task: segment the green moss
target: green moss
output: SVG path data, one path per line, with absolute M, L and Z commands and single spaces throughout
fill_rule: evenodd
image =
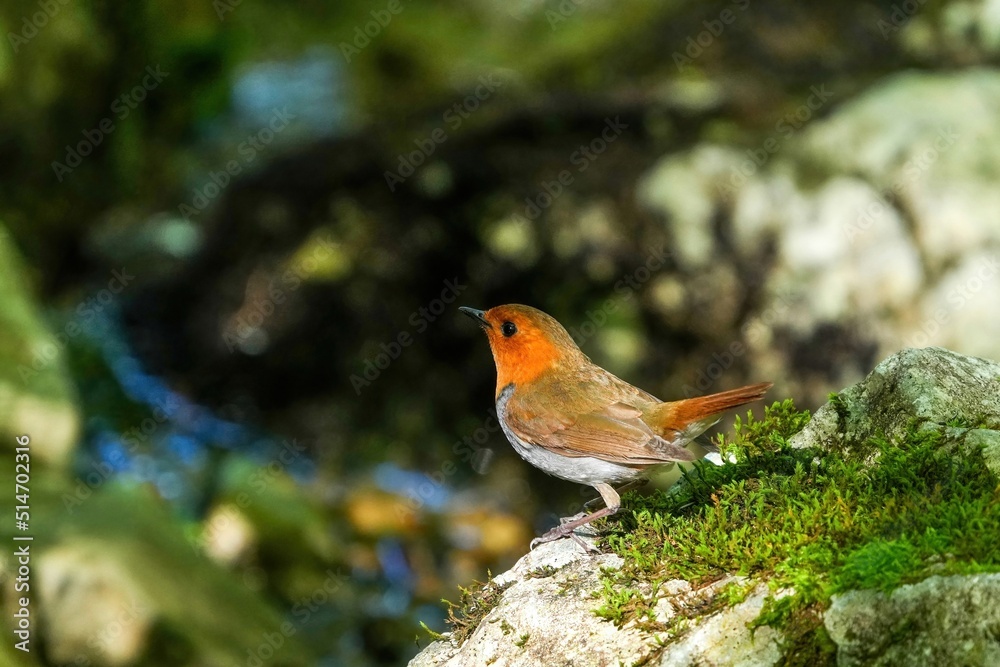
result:
M 604 603 L 595 610 L 595 614 L 601 618 L 611 621 L 618 625 L 636 614 L 643 607 L 641 594 L 638 590 L 625 586 L 618 585 L 616 574 L 606 573 L 602 580 L 602 590 L 596 593 L 594 597 L 600 597 Z M 647 607 L 646 614 L 650 613 Z
M 459 586 L 460 598 L 457 603 L 446 600 L 441 600 L 448 606 L 448 617 L 446 621 L 452 629 L 452 638 L 459 646 L 476 629 L 482 620 L 500 602 L 503 592 L 514 582 L 509 582 L 504 585 L 497 584 L 490 574 L 486 582 L 475 582 L 468 588 Z
M 850 411 L 845 400 L 841 394 L 835 392 L 828 394 L 828 399 L 830 404 L 833 408 L 837 415 L 839 428 L 842 428 L 846 424 L 849 417 Z
M 621 571 L 605 572 L 599 616 L 620 624 L 632 619 L 653 628 L 651 610 L 656 601 L 656 583 L 679 577 L 701 586 L 729 573 L 746 576 L 784 594 L 769 597 L 755 625 L 781 627 L 790 655 L 803 656 L 812 665 L 832 662 L 833 646 L 822 627 L 822 614 L 833 594 L 850 589 L 873 588 L 887 591 L 930 575 L 1000 571 L 1000 553 L 992 546 L 1000 529 L 1000 489 L 977 449 L 951 446 L 946 430 L 914 422 L 899 441 L 875 438 L 830 452 L 790 448 L 788 440 L 808 422 L 808 413 L 796 411 L 790 400 L 767 407 L 763 419 L 737 420 L 734 439 L 720 441 L 720 447 L 732 463 L 720 467 L 698 462 L 672 490 L 643 497 L 628 493 L 624 499 L 625 510 L 608 522 L 612 529 L 604 544 L 625 559 Z M 743 600 L 748 590 L 724 587 L 702 609 L 683 615 L 688 619 Z M 638 582 L 652 582 L 653 595 L 640 595 Z M 681 622 L 667 630 L 683 630 Z
M 526 578 L 547 578 L 555 574 L 559 569 L 549 565 L 544 565 L 536 568 L 527 573 Z
M 441 633 L 436 632 L 428 626 L 424 623 L 426 622 L 420 621 L 420 625 L 424 632 L 434 641 L 447 639 L 447 636 Z M 419 641 L 419 636 L 417 636 L 415 641 L 416 641 L 417 646 L 420 646 Z
M 745 601 L 749 594 L 754 588 L 756 584 L 743 584 L 732 582 L 723 587 L 718 594 L 720 599 L 724 602 L 726 606 L 733 606 L 741 603 Z

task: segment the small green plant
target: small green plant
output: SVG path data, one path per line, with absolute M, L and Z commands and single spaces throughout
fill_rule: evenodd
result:
M 641 598 L 641 594 L 635 589 L 619 586 L 616 577 L 605 574 L 602 580 L 603 590 L 594 595 L 603 598 L 603 604 L 595 610 L 595 614 L 601 618 L 611 621 L 620 626 L 635 610 L 637 599 Z
M 524 633 L 519 636 L 518 640 L 513 643 L 520 648 L 524 647 L 528 641 L 530 637 L 530 633 Z
M 451 638 L 459 645 L 476 629 L 482 620 L 500 601 L 503 593 L 513 582 L 502 585 L 496 583 L 489 572 L 487 582 L 475 582 L 468 588 L 459 586 L 460 596 L 458 603 L 445 600 L 441 600 L 447 607 L 448 617 L 445 622 L 452 628 Z M 435 633 L 424 627 L 436 639 L 441 637 Z
M 875 438 L 828 451 L 790 448 L 788 439 L 808 423 L 809 413 L 797 411 L 790 400 L 767 407 L 763 419 L 737 420 L 734 438 L 718 440 L 728 465 L 695 464 L 671 490 L 643 497 L 626 493 L 623 512 L 607 522 L 611 529 L 604 544 L 624 559 L 622 570 L 604 573 L 598 616 L 620 624 L 635 618 L 640 624 L 649 622 L 656 599 L 656 583 L 680 577 L 701 586 L 729 573 L 748 577 L 755 582 L 767 581 L 772 591 L 783 591 L 768 598 L 755 626 L 781 627 L 787 645 L 808 664 L 830 663 L 833 646 L 822 627 L 822 613 L 835 593 L 856 588 L 874 588 L 887 591 L 930 575 L 1000 571 L 1000 551 L 992 547 L 1000 528 L 1000 488 L 977 451 L 948 446 L 944 429 L 911 423 L 903 439 Z M 684 610 L 686 620 L 743 601 L 751 588 L 729 584 L 700 609 Z M 653 595 L 639 595 L 637 582 L 653 582 Z
M 749 594 L 755 588 L 755 584 L 742 584 L 735 582 L 731 582 L 725 586 L 719 591 L 718 595 L 725 605 L 730 607 L 741 603 L 745 601 Z
M 831 405 L 838 416 L 839 424 L 844 425 L 850 412 L 845 400 L 841 394 L 835 392 L 828 395 L 828 399 Z
M 746 420 L 737 415 L 733 428 L 735 438 L 727 439 L 720 433 L 717 441 L 724 458 L 735 456 L 737 463 L 744 462 L 753 457 L 759 458 L 764 454 L 777 452 L 787 447 L 789 438 L 803 429 L 810 419 L 809 411 L 797 411 L 791 398 L 781 402 L 777 402 L 765 409 L 765 417 L 760 420 L 755 419 L 752 412 L 748 411 Z
M 555 574 L 559 569 L 549 565 L 540 566 L 528 572 L 525 576 L 527 578 L 546 578 Z
M 434 640 L 439 640 L 446 639 L 446 635 L 444 635 L 433 630 L 422 621 L 420 621 L 420 625 L 423 630 Z M 420 636 L 416 637 L 417 643 L 419 646 L 419 637 Z

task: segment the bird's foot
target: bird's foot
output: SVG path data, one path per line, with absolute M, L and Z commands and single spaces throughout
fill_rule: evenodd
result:
M 579 526 L 566 523 L 575 521 L 577 517 L 564 518 L 562 524 L 551 529 L 544 534 L 533 539 L 530 543 L 529 550 L 532 550 L 539 545 L 568 537 L 582 547 L 586 553 L 600 553 L 600 550 L 592 544 L 585 541 L 575 534 L 575 528 Z
M 586 511 L 582 511 L 574 515 L 567 517 L 563 517 L 559 519 L 561 525 L 569 523 L 580 519 L 588 515 Z
M 586 551 L 592 553 L 600 553 L 596 547 L 586 542 L 574 533 L 575 529 L 588 524 L 598 519 L 615 514 L 620 506 L 616 501 L 611 507 L 607 507 L 590 514 L 584 514 L 570 517 L 559 525 L 551 529 L 541 536 L 531 541 L 529 548 L 532 549 L 541 544 L 564 538 L 569 536 Z

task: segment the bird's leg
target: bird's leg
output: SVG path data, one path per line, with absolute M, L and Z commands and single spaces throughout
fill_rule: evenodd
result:
M 565 524 L 578 519 L 587 515 L 588 511 L 582 511 L 574 515 L 566 517 L 559 517 L 559 524 Z
M 594 483 L 594 487 L 601 495 L 605 503 L 606 507 L 584 516 L 552 528 L 543 535 L 532 540 L 530 544 L 531 550 L 538 545 L 567 537 L 571 537 L 587 551 L 597 551 L 597 549 L 589 545 L 574 534 L 576 528 L 590 523 L 598 519 L 613 515 L 620 509 L 620 497 L 613 487 L 605 483 Z
M 583 511 L 568 517 L 563 517 L 559 519 L 560 524 L 565 524 L 581 518 L 585 516 L 590 512 L 594 511 L 602 502 L 606 503 L 603 497 L 599 496 L 590 500 L 583 504 Z M 650 480 L 641 478 L 627 482 L 615 490 L 620 495 L 626 492 L 643 486 L 647 484 Z
M 640 478 L 626 483 L 619 487 L 616 491 L 619 496 L 626 492 L 643 486 L 647 484 L 650 480 Z M 599 497 L 586 502 L 583 506 L 585 510 L 591 511 L 605 498 Z

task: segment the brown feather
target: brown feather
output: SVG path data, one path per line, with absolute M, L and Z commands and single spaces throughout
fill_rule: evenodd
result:
M 543 405 L 537 404 L 529 405 L 515 394 L 509 402 L 505 417 L 508 424 L 526 442 L 536 444 L 567 457 L 591 457 L 623 465 L 643 466 L 674 461 L 689 461 L 695 458 L 691 452 L 660 437 L 641 418 L 642 412 L 636 407 L 627 412 L 621 404 L 616 403 L 606 408 L 570 417 L 559 409 L 558 400 L 548 401 Z
M 761 399 L 774 383 L 758 383 L 714 394 L 669 402 L 660 403 L 647 413 L 646 421 L 665 438 L 671 433 L 683 433 L 689 440 L 695 437 L 714 424 L 718 422 L 724 412 Z
M 635 468 L 675 461 L 690 461 L 696 457 L 683 446 L 720 419 L 722 412 L 760 399 L 770 387 L 770 383 L 757 384 L 706 396 L 664 403 L 594 364 L 582 352 L 562 326 L 552 317 L 533 308 L 512 304 L 494 308 L 484 313 L 485 329 L 497 367 L 497 398 L 510 385 L 515 386 L 503 416 L 508 426 L 522 441 L 570 458 L 588 457 Z M 509 337 L 503 334 L 502 325 L 506 322 L 514 324 L 517 332 Z

